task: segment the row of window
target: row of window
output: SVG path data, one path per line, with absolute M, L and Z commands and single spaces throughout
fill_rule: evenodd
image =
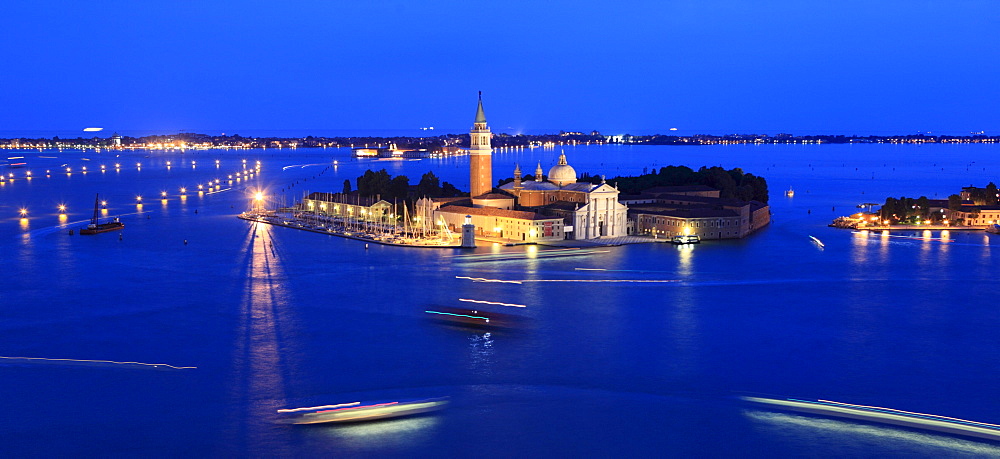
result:
M 719 221 L 715 220 L 707 221 L 697 221 L 697 220 L 686 226 L 699 228 L 700 227 L 726 227 L 735 226 L 733 220 L 725 220 Z M 663 224 L 667 226 L 683 227 L 685 222 L 681 220 L 649 217 L 643 217 L 641 222 L 652 224 Z M 722 224 L 716 224 L 717 222 Z

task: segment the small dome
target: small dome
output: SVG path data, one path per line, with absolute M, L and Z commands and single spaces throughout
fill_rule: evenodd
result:
M 575 169 L 567 163 L 564 151 L 560 156 L 558 164 L 550 169 L 548 175 L 548 180 L 553 183 L 559 186 L 564 186 L 572 183 L 576 183 L 577 177 Z

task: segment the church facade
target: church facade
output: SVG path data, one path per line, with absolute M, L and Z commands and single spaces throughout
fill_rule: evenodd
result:
M 627 234 L 628 207 L 619 202 L 619 190 L 603 181 L 599 185 L 586 182 L 578 182 L 575 169 L 569 165 L 565 153 L 561 153 L 557 164 L 550 169 L 547 177 L 544 181 L 540 162 L 536 169 L 534 181 L 521 181 L 521 171 L 519 166 L 515 166 L 514 181 L 499 187 L 503 191 L 508 192 L 516 198 L 519 205 L 543 214 L 562 216 L 567 223 L 566 234 L 568 239 L 595 239 L 605 237 L 619 237 Z

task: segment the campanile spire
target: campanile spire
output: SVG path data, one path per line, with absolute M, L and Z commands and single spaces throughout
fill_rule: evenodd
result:
M 480 90 L 477 110 L 473 126 L 470 132 L 470 193 L 472 198 L 489 192 L 492 188 L 492 164 L 491 131 L 487 124 L 482 102 L 481 92 Z

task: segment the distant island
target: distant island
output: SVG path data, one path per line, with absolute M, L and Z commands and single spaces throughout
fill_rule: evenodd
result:
M 995 183 L 991 182 L 984 187 L 969 186 L 962 188 L 960 194 L 952 194 L 946 199 L 928 199 L 925 195 L 918 198 L 906 197 L 888 197 L 876 213 L 871 209 L 879 203 L 863 203 L 857 207 L 868 207 L 868 212 L 861 211 L 850 216 L 838 217 L 830 226 L 843 228 L 876 230 L 895 229 L 959 229 L 996 231 L 995 225 L 1000 224 L 1000 193 Z
M 360 136 L 338 137 L 307 136 L 303 137 L 247 137 L 236 134 L 228 135 L 213 135 L 193 133 L 179 133 L 172 135 L 154 135 L 138 137 L 122 136 L 116 133 L 110 137 L 42 138 L 14 138 L 0 139 L 0 149 L 49 149 L 53 148 L 76 149 L 220 149 L 382 147 L 394 146 L 398 148 L 425 150 L 435 152 L 469 147 L 469 134 L 448 134 L 418 137 L 382 137 Z M 625 135 L 603 135 L 597 131 L 586 132 L 562 131 L 558 133 L 537 135 L 492 133 L 492 147 L 497 148 L 510 148 L 567 145 L 619 144 L 632 145 L 670 145 L 687 146 L 733 144 L 833 144 L 878 143 L 916 144 L 935 143 L 1000 143 L 1000 136 L 988 136 L 982 133 L 963 136 L 915 134 L 907 135 L 871 136 L 764 134 L 697 135 L 683 136 L 658 134 L 641 136 Z

